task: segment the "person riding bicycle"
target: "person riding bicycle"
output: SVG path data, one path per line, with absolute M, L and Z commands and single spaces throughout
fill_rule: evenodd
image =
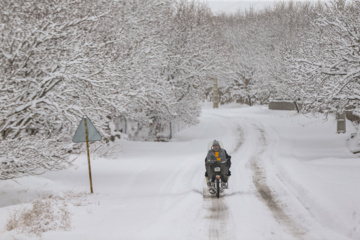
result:
M 228 168 L 226 172 L 227 172 L 226 176 L 222 176 L 221 178 L 222 188 L 228 188 L 228 180 L 231 173 L 230 169 L 231 165 L 231 156 L 227 154 L 226 150 L 222 148 L 221 148 L 220 144 L 217 140 L 213 140 L 212 146 L 207 155 L 205 159 L 205 166 L 206 170 L 205 175 L 206 181 L 209 188 L 210 193 L 214 193 L 213 185 L 214 179 L 214 174 L 212 174 L 211 163 L 211 159 L 216 158 L 226 159 L 226 164 L 225 166 Z M 209 172 L 212 177 L 212 178 L 209 179 Z

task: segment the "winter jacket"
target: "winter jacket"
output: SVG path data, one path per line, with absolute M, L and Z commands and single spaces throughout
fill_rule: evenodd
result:
M 226 150 L 221 148 L 220 148 L 218 152 L 215 152 L 213 149 L 209 150 L 207 155 L 205 159 L 205 164 L 209 158 L 210 159 L 214 161 L 216 161 L 218 157 L 219 158 L 223 161 L 227 160 L 226 164 L 230 169 L 231 163 L 231 156 L 227 154 Z

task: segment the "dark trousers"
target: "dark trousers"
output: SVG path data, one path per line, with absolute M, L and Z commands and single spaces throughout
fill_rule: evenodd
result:
M 228 177 L 230 174 L 229 168 L 228 164 L 224 163 L 223 164 L 215 163 L 206 163 L 205 165 L 206 171 L 205 176 L 207 177 L 213 181 L 215 180 L 215 176 L 220 173 L 216 173 L 215 174 L 214 169 L 216 166 L 220 166 L 221 168 L 221 173 L 220 171 L 221 179 L 223 182 L 227 182 L 228 181 Z

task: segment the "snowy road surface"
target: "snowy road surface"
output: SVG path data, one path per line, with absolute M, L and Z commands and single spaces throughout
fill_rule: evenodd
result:
M 360 239 L 360 159 L 349 152 L 346 146 L 346 140 L 354 129 L 348 122 L 348 134 L 336 134 L 336 121 L 331 117 L 325 122 L 320 119 L 307 118 L 294 112 L 280 111 L 272 111 L 261 107 L 226 107 L 218 109 L 204 108 L 199 125 L 179 132 L 170 143 L 131 142 L 122 140 L 114 144 L 103 157 L 92 157 L 94 195 L 87 194 L 77 201 L 68 201 L 68 208 L 71 213 L 71 229 L 67 231 L 57 230 L 44 233 L 42 238 L 47 240 L 74 239 L 96 240 L 101 239 L 142 239 L 146 240 L 171 239 L 222 239 L 242 239 L 247 240 L 280 239 L 331 240 Z M 86 154 L 76 160 L 76 167 L 66 171 L 49 173 L 44 176 L 19 179 L 17 183 L 10 181 L 0 182 L 0 239 L 39 239 L 14 231 L 5 231 L 5 224 L 11 211 L 18 209 L 37 198 L 52 194 L 54 196 L 89 191 Z M 230 186 L 219 199 L 210 196 L 206 189 L 204 175 L 204 162 L 208 142 L 215 139 L 221 140 L 232 159 Z

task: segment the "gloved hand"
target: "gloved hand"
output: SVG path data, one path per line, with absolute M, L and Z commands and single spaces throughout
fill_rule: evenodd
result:
M 231 167 L 231 163 L 230 159 L 227 159 L 227 160 L 226 164 L 229 169 Z

